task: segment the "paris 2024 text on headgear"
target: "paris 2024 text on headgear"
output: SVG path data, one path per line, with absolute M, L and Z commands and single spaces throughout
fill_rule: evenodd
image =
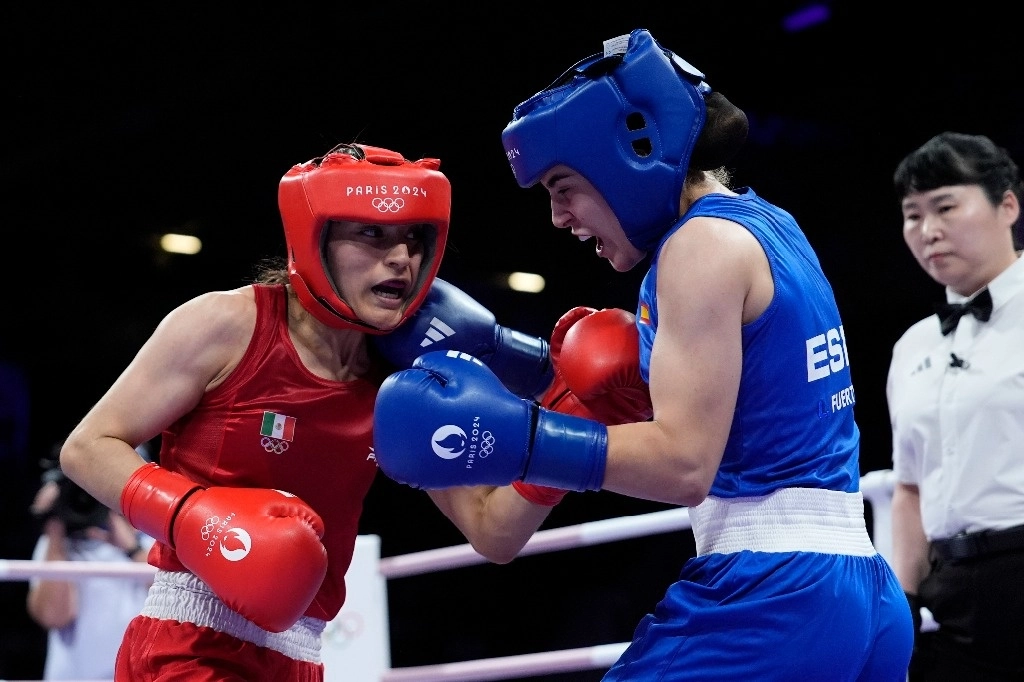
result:
M 378 225 L 407 225 L 422 224 L 430 227 L 426 256 L 415 289 L 403 314 L 403 320 L 412 315 L 424 300 L 439 269 L 447 238 L 450 217 L 451 189 L 448 179 L 439 171 L 440 161 L 431 157 L 409 162 L 401 154 L 387 149 L 361 145 L 340 145 L 324 156 L 292 167 L 280 181 L 278 200 L 286 239 L 290 280 L 303 307 L 324 324 L 336 328 L 351 328 L 372 334 L 386 333 L 359 320 L 349 305 L 340 297 L 324 262 L 323 249 L 328 223 L 332 221 L 350 221 Z

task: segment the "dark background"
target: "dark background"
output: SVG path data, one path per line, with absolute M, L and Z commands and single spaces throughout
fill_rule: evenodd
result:
M 863 472 L 890 466 L 884 386 L 890 348 L 905 328 L 928 313 L 943 291 L 920 271 L 903 245 L 890 175 L 901 157 L 943 129 L 986 134 L 1024 160 L 1019 33 L 1010 4 L 971 2 L 944 9 L 933 3 L 834 2 L 656 3 L 358 3 L 204 6 L 186 4 L 97 6 L 17 3 L 0 12 L 2 127 L 0 137 L 3 236 L 11 272 L 0 329 L 0 475 L 6 530 L 0 533 L 0 558 L 28 558 L 37 534 L 25 511 L 38 482 L 39 462 L 111 383 L 167 311 L 201 292 L 247 284 L 259 259 L 284 253 L 276 201 L 277 182 L 288 168 L 352 139 L 399 150 L 408 157 L 437 156 L 453 185 L 453 227 L 441 274 L 492 309 L 502 324 L 545 337 L 561 313 L 576 305 L 633 309 L 642 271 L 617 275 L 585 245 L 551 228 L 544 190 L 520 191 L 504 158 L 499 135 L 515 107 L 581 57 L 600 51 L 602 40 L 641 26 L 706 73 L 709 83 L 749 113 L 750 141 L 731 166 L 736 181 L 794 213 L 816 248 L 841 306 L 857 392 Z M 652 607 L 692 550 L 692 538 L 681 532 L 550 555 L 389 582 L 393 665 L 418 665 L 626 641 L 640 616 Z M 381 478 L 367 501 L 362 532 L 380 534 L 385 557 L 464 541 L 422 494 Z M 44 636 L 24 615 L 24 583 L 0 583 L 0 678 L 40 676 Z M 572 495 L 554 510 L 546 528 L 665 508 L 601 492 Z M 540 297 L 501 291 L 494 279 L 515 269 L 540 272 L 549 286 Z M 205 248 L 195 257 L 161 255 L 155 241 L 166 230 L 197 234 Z M 785 18 L 811 3 L 828 10 L 829 20 L 796 33 L 784 29 Z M 550 676 L 549 680 L 597 680 L 601 671 Z

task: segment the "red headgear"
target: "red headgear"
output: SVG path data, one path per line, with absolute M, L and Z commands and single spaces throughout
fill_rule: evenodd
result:
M 302 306 L 324 324 L 337 328 L 352 328 L 372 334 L 387 333 L 361 321 L 338 293 L 324 261 L 323 249 L 328 221 L 336 220 L 379 225 L 429 225 L 426 251 L 417 282 L 403 313 L 402 322 L 416 311 L 427 294 L 438 271 L 446 242 L 450 217 L 451 191 L 449 180 L 439 171 L 440 161 L 431 157 L 410 162 L 397 152 L 365 145 L 340 145 L 324 156 L 293 167 L 280 181 L 278 200 L 286 240 L 290 281 Z

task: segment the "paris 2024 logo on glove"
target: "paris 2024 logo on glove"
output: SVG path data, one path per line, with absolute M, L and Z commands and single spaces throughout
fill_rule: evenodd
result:
M 220 544 L 220 550 L 223 557 L 230 561 L 239 561 L 248 555 L 251 548 L 252 540 L 248 533 L 243 528 L 232 528 L 227 531 Z
M 235 519 L 235 512 L 222 519 L 218 516 L 208 517 L 201 530 L 202 540 L 207 543 L 205 557 L 209 559 L 215 548 L 219 549 L 221 556 L 227 560 L 233 562 L 241 561 L 250 553 L 252 546 L 252 540 L 250 535 L 244 528 L 236 526 L 230 527 L 231 522 Z M 287 497 L 295 497 L 290 493 L 280 490 L 275 491 Z
M 462 427 L 452 424 L 443 425 L 435 430 L 431 438 L 431 446 L 434 453 L 443 460 L 450 460 L 458 458 L 468 452 L 468 457 L 465 468 L 472 468 L 473 463 L 477 458 L 484 459 L 493 453 L 495 438 L 491 431 L 481 429 L 480 416 L 472 417 L 472 423 L 469 434 Z M 481 368 L 486 368 L 485 364 L 478 359 L 464 352 L 449 350 L 443 354 L 449 358 L 453 358 L 472 363 Z
M 218 516 L 208 517 L 202 529 L 202 538 L 207 544 L 205 555 L 209 559 L 215 548 L 219 548 L 220 553 L 226 560 L 234 562 L 239 561 L 249 554 L 252 543 L 251 537 L 247 531 L 239 527 L 228 527 L 235 515 L 231 514 L 223 519 Z
M 467 466 L 471 466 L 473 460 L 478 457 L 482 459 L 488 457 L 493 451 L 495 439 L 492 433 L 486 430 L 481 431 L 479 421 L 474 419 L 473 427 L 469 435 L 461 427 L 449 424 L 440 427 L 434 431 L 431 440 L 431 445 L 434 453 L 442 459 L 449 460 L 457 458 L 469 451 Z

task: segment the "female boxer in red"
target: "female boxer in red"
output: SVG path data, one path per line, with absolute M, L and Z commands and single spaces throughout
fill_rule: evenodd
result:
M 342 145 L 320 158 L 293 167 L 280 182 L 279 201 L 288 252 L 287 269 L 269 270 L 252 286 L 200 295 L 169 313 L 127 368 L 69 436 L 60 455 L 63 471 L 103 503 L 122 512 L 135 527 L 158 539 L 148 560 L 159 569 L 142 613 L 130 623 L 117 656 L 117 681 L 323 680 L 319 635 L 345 602 L 345 573 L 351 561 L 362 504 L 378 468 L 372 446 L 373 409 L 379 385 L 402 354 L 402 343 L 420 344 L 417 324 L 403 325 L 401 334 L 389 334 L 421 308 L 450 320 L 460 332 L 452 336 L 475 351 L 479 341 L 510 337 L 470 298 L 435 279 L 447 239 L 451 189 L 435 158 L 410 162 L 394 151 L 362 145 Z M 518 488 L 478 487 L 431 492 L 432 498 L 483 554 L 497 561 L 511 561 L 560 498 L 560 492 L 522 485 Z M 547 342 L 511 343 L 492 348 L 493 356 L 523 355 L 550 382 Z M 144 463 L 133 447 L 162 434 L 159 464 Z M 395 337 L 385 351 L 370 342 Z M 563 325 L 562 334 L 582 316 L 578 313 Z

